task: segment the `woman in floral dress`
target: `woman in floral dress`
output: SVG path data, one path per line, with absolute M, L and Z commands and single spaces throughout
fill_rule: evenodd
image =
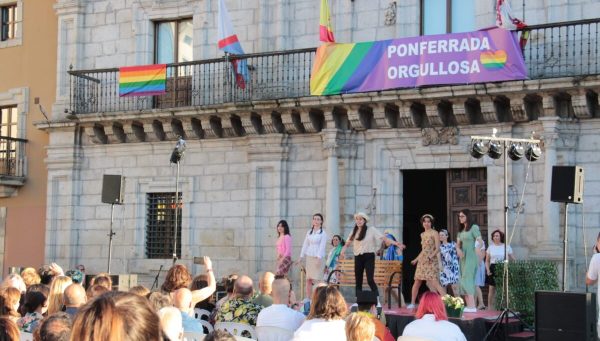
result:
M 440 244 L 438 233 L 433 229 L 434 219 L 431 214 L 426 214 L 421 217 L 420 221 L 424 230 L 421 234 L 421 243 L 422 249 L 419 255 L 410 263 L 417 266 L 414 278 L 414 282 L 411 294 L 411 303 L 407 308 L 411 309 L 415 308 L 415 303 L 420 286 L 425 281 L 428 287 L 432 291 L 437 291 L 440 295 L 444 295 L 445 291 L 439 283 L 439 274 L 440 270 L 439 266 Z
M 439 233 L 440 244 L 441 262 L 442 267 L 440 273 L 440 282 L 442 287 L 446 288 L 449 284 L 452 289 L 453 295 L 458 295 L 458 285 L 460 273 L 459 272 L 459 261 L 456 250 L 456 243 L 449 240 L 449 235 L 447 229 L 442 229 Z

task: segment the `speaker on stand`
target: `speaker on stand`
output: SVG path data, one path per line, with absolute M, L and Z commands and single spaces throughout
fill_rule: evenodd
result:
M 569 203 L 579 204 L 583 203 L 584 171 L 582 167 L 576 166 L 553 166 L 552 173 L 551 196 L 551 201 L 556 202 L 561 202 L 565 203 L 564 227 L 563 236 L 563 264 L 562 287 L 563 292 L 567 290 L 567 259 L 568 237 L 568 211 Z
M 103 177 L 102 192 L 102 202 L 105 203 L 111 204 L 111 212 L 109 238 L 108 263 L 107 269 L 107 273 L 111 274 L 110 273 L 111 268 L 112 248 L 112 241 L 115 234 L 113 231 L 114 205 L 116 204 L 120 205 L 123 204 L 123 196 L 125 184 L 124 177 L 121 175 L 109 175 L 105 174 Z

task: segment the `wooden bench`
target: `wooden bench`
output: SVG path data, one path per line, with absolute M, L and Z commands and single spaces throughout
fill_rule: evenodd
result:
M 398 297 L 401 297 L 402 275 L 402 261 L 379 260 L 375 260 L 374 280 L 378 287 L 388 288 L 388 309 L 391 309 L 391 289 L 395 287 L 398 291 Z M 327 284 L 330 284 L 332 275 L 335 273 L 338 281 L 338 285 L 356 287 L 356 282 L 354 270 L 354 258 L 349 259 L 340 259 L 337 264 L 336 269 L 330 272 L 327 279 Z M 364 273 L 363 276 L 363 288 L 369 287 Z M 398 307 L 402 306 L 400 300 L 398 300 Z

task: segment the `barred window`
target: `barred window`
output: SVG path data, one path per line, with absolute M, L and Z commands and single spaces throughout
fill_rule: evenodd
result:
M 6 40 L 15 38 L 16 34 L 17 27 L 16 23 L 17 11 L 17 4 L 10 4 L 12 5 L 0 6 L 0 41 L 4 41 Z
M 175 209 L 176 205 L 175 198 L 175 193 L 172 192 L 168 193 L 147 193 L 147 215 L 146 238 L 146 257 L 154 259 L 172 258 L 173 254 L 175 215 Z M 180 258 L 181 254 L 181 204 L 180 204 L 177 213 L 177 257 Z M 183 195 L 179 192 L 179 204 Z

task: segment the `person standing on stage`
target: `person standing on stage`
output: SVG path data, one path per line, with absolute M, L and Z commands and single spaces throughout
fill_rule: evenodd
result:
M 344 259 L 344 254 L 345 248 L 349 245 L 353 246 L 356 287 L 356 291 L 357 297 L 362 290 L 363 278 L 363 272 L 366 271 L 367 281 L 371 290 L 379 296 L 378 288 L 374 280 L 375 256 L 382 240 L 388 245 L 394 245 L 404 250 L 405 245 L 401 243 L 388 238 L 373 226 L 369 227 L 367 224 L 369 218 L 364 212 L 359 212 L 354 215 L 355 225 L 353 230 L 340 254 L 340 259 Z
M 323 216 L 319 213 L 315 213 L 312 218 L 312 228 L 307 232 L 301 251 L 299 264 L 305 264 L 306 278 L 306 297 L 310 299 L 312 292 L 312 288 L 313 284 L 321 280 L 323 276 L 324 260 L 326 249 L 326 244 L 328 239 L 327 234 L 324 230 L 323 225 Z
M 505 256 L 505 244 L 505 236 L 503 232 L 498 229 L 491 233 L 492 241 L 487 249 L 485 265 L 486 269 L 486 282 L 489 286 L 488 299 L 488 307 L 493 310 L 495 298 L 495 272 L 496 272 L 495 268 L 496 264 L 504 262 Z M 514 261 L 515 260 L 512 249 L 508 244 L 506 247 L 509 259 Z
M 591 259 L 586 277 L 586 285 L 593 285 L 597 284 L 600 273 L 600 253 L 595 253 Z M 598 337 L 600 337 L 600 314 L 598 314 L 597 327 Z M 597 289 L 597 304 L 600 304 L 600 284 Z M 600 247 L 600 232 L 597 237 L 596 247 Z
M 477 252 L 475 248 L 475 241 L 482 242 L 479 226 L 471 223 L 470 209 L 459 210 L 459 232 L 457 240 L 457 253 L 460 259 L 460 267 L 461 275 L 459 285 L 459 290 L 465 297 L 466 306 L 463 312 L 472 313 L 477 311 L 475 304 L 474 296 L 476 291 L 475 284 L 478 262 Z
M 409 309 L 414 309 L 417 296 L 421 284 L 425 281 L 429 289 L 437 292 L 441 295 L 445 295 L 445 291 L 439 283 L 440 264 L 440 242 L 438 232 L 433 228 L 434 218 L 431 214 L 425 214 L 419 219 L 424 230 L 421 234 L 421 243 L 422 249 L 419 255 L 410 263 L 417 266 L 414 278 L 411 295 L 411 303 L 406 307 Z
M 345 243 L 342 237 L 338 235 L 333 235 L 331 242 L 332 248 L 329 253 L 325 265 L 324 272 L 324 276 L 323 278 L 326 283 L 330 273 L 335 270 L 337 265 L 340 253 Z M 338 282 L 336 274 L 331 275 L 331 284 L 337 284 Z
M 449 284 L 452 289 L 453 295 L 458 295 L 458 284 L 460 275 L 459 270 L 459 261 L 456 250 L 456 243 L 452 241 L 449 241 L 449 233 L 445 228 L 439 231 L 440 245 L 440 249 L 442 265 L 440 273 L 440 283 L 445 289 Z
M 286 220 L 280 220 L 277 225 L 278 239 L 276 243 L 277 257 L 277 268 L 276 275 L 281 276 L 287 276 L 291 266 L 292 262 L 291 258 L 292 246 L 292 242 L 288 224 Z

